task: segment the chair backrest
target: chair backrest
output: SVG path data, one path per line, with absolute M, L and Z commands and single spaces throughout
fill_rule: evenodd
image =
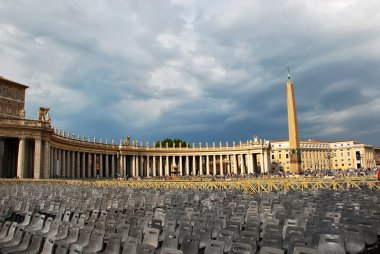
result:
M 292 253 L 288 253 L 291 254 L 318 254 L 318 250 L 316 249 L 305 247 L 299 246 L 295 246 Z
M 11 222 L 10 221 L 6 221 L 3 225 L 3 226 L 0 232 L 0 239 L 3 238 L 5 238 L 8 233 L 9 230 L 11 226 Z
M 132 237 L 128 236 L 130 237 L 127 237 L 124 243 L 123 250 L 122 254 L 136 254 L 137 252 L 137 248 L 139 243 L 139 239 Z
M 121 247 L 121 243 L 122 235 L 114 233 L 112 235 L 111 233 L 109 240 L 108 240 L 106 248 L 104 252 L 107 254 L 119 254 L 120 252 Z
M 320 234 L 318 247 L 318 251 L 319 253 L 323 253 L 330 254 L 328 253 L 341 254 L 339 253 L 346 254 L 344 242 L 344 237 L 341 235 L 324 234 Z
M 82 246 L 77 244 L 73 244 L 70 249 L 70 250 L 69 254 L 81 254 L 83 250 L 83 247 Z
M 181 244 L 181 248 L 180 249 L 184 252 L 182 253 L 187 254 L 198 253 L 199 248 L 199 244 L 200 238 L 198 235 L 185 235 Z
M 163 247 L 160 254 L 183 254 L 183 251 L 171 248 L 165 247 Z
M 222 254 L 224 253 L 224 249 L 225 243 L 222 241 L 212 240 L 210 239 L 207 244 L 205 249 L 204 254 Z
M 144 236 L 143 243 L 144 243 L 157 247 L 158 245 L 158 241 L 160 230 L 155 228 L 148 228 L 144 229 Z
M 264 246 L 260 248 L 259 254 L 284 254 L 284 251 L 281 249 L 272 247 Z
M 54 242 L 54 238 L 46 238 L 44 243 L 43 248 L 40 254 L 52 254 L 53 252 Z
M 105 232 L 106 231 L 102 230 L 94 229 L 92 232 L 89 244 L 88 245 L 84 247 L 83 252 L 88 253 L 95 253 L 101 251 L 103 248 L 103 243 Z
M 238 242 L 233 242 L 231 247 L 230 254 L 247 254 L 256 253 L 256 249 L 253 253 L 252 250 L 252 246 L 250 244 Z

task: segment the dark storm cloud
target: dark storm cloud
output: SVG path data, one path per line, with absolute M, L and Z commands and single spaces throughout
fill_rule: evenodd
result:
M 0 61 L 1 75 L 29 85 L 27 101 L 27 116 L 34 118 L 40 105 L 51 107 L 54 126 L 82 135 L 118 141 L 128 135 L 145 144 L 167 137 L 178 137 L 195 143 L 245 141 L 255 134 L 267 139 L 287 139 L 286 90 L 286 67 L 290 66 L 295 89 L 301 138 L 325 139 L 330 140 L 351 138 L 374 144 L 380 144 L 379 116 L 380 108 L 378 81 L 380 77 L 380 22 L 378 1 L 337 0 L 333 1 L 178 1 L 26 1 L 18 0 L 0 2 Z

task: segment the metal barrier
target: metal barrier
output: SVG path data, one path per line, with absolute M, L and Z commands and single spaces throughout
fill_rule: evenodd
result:
M 33 183 L 79 185 L 85 186 L 108 187 L 146 188 L 159 189 L 192 189 L 196 190 L 213 189 L 239 189 L 250 194 L 264 192 L 269 192 L 285 190 L 302 190 L 336 189 L 356 189 L 367 188 L 371 190 L 376 190 L 380 189 L 380 181 L 372 177 L 347 177 L 335 179 L 309 178 L 276 178 L 242 179 L 220 180 L 200 180 L 196 181 L 188 180 L 126 180 L 82 179 L 71 180 L 67 179 L 42 179 L 38 180 L 30 179 L 0 179 L 0 182 Z

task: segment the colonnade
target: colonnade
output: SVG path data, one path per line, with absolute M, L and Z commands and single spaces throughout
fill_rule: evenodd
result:
M 158 149 L 154 151 L 132 151 L 121 149 L 116 146 L 110 149 L 104 151 L 92 149 L 72 150 L 69 145 L 68 148 L 58 147 L 53 142 L 39 138 L 30 139 L 20 138 L 18 144 L 17 167 L 17 177 L 22 178 L 50 178 L 54 177 L 73 178 L 94 178 L 98 177 L 102 178 L 129 177 L 162 177 L 172 175 L 187 176 L 185 175 L 197 176 L 220 175 L 236 175 L 258 173 L 267 173 L 270 168 L 269 149 L 245 150 L 240 150 L 226 149 L 218 151 L 191 151 L 185 150 L 172 153 Z
M 52 147 L 50 151 L 50 155 L 52 159 L 50 167 L 50 175 L 53 177 L 84 178 L 105 177 L 117 177 L 117 154 L 108 154 L 88 152 L 67 150 L 58 148 Z

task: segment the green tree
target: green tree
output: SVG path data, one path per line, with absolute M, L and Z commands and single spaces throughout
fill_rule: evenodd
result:
M 168 146 L 169 148 L 176 147 L 187 147 L 188 145 L 188 143 L 187 142 L 177 138 L 175 139 L 166 138 L 164 139 L 155 143 L 155 147 L 160 147 L 160 142 L 161 144 L 161 146 L 164 147 Z

